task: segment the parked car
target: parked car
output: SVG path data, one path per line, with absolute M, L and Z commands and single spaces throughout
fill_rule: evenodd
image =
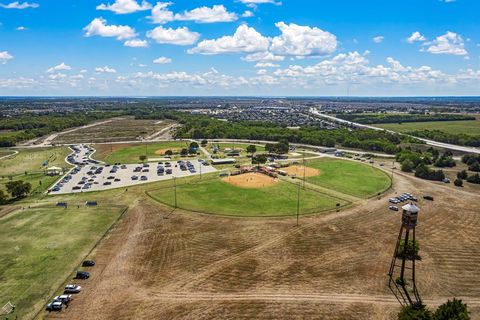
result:
M 64 304 L 60 301 L 53 301 L 46 305 L 46 311 L 52 312 L 50 311 L 55 311 L 59 312 L 62 311 L 63 305 Z
M 70 285 L 66 285 L 64 289 L 64 294 L 73 294 L 80 293 L 81 291 L 81 286 L 72 284 L 68 284 Z
M 432 196 L 426 195 L 422 197 L 426 200 L 433 201 L 434 201 L 434 198 Z
M 56 296 L 54 299 L 54 301 L 59 301 L 66 305 L 72 300 L 72 295 L 70 294 L 62 294 L 64 295 Z
M 84 262 L 83 260 L 82 266 L 85 267 L 91 267 L 95 265 L 95 261 L 91 260 L 85 260 Z
M 90 276 L 89 272 L 83 271 L 77 271 L 75 277 L 75 279 L 84 279 L 84 280 L 89 278 Z
M 395 211 L 399 211 L 399 208 L 396 206 L 389 206 L 389 209 Z

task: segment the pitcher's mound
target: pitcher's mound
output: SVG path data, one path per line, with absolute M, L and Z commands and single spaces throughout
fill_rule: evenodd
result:
M 159 149 L 155 151 L 155 155 L 164 155 L 166 151 L 170 150 L 175 153 L 176 152 L 180 149 L 176 148 L 166 148 L 164 149 Z
M 270 186 L 275 184 L 279 181 L 274 178 L 261 173 L 247 173 L 238 175 L 231 176 L 221 179 L 224 181 L 238 187 L 247 188 L 261 188 Z
M 315 176 L 320 174 L 320 170 L 310 167 L 306 167 L 297 165 L 293 165 L 285 168 L 281 168 L 281 170 L 285 171 L 289 175 L 295 175 L 298 177 L 302 177 L 303 179 L 304 172 L 306 177 Z

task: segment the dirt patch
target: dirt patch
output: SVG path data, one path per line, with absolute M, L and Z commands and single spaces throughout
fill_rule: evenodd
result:
M 286 172 L 290 175 L 294 175 L 298 177 L 303 177 L 305 173 L 306 178 L 307 177 L 314 176 L 321 174 L 319 170 L 311 167 L 305 167 L 304 169 L 304 166 L 293 165 L 285 168 L 280 169 Z
M 166 151 L 170 150 L 174 152 L 174 153 L 179 151 L 181 149 L 175 148 L 166 148 L 162 149 L 159 149 L 155 151 L 155 155 L 164 155 Z
M 261 188 L 270 186 L 276 184 L 279 180 L 260 173 L 247 173 L 243 174 L 223 178 L 223 182 L 224 181 L 238 187 L 247 188 Z

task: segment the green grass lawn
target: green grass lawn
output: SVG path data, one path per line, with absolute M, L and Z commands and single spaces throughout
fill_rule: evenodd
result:
M 447 133 L 454 134 L 461 134 L 480 135 L 480 117 L 477 117 L 477 120 L 457 121 L 447 121 L 425 122 L 419 122 L 396 124 L 375 124 L 374 126 L 403 133 L 418 130 L 439 130 Z
M 217 178 L 194 183 L 177 185 L 177 199 L 178 207 L 188 210 L 207 213 L 247 217 L 290 216 L 296 214 L 297 200 L 297 185 L 281 181 L 272 186 L 258 189 L 247 189 L 234 186 Z M 338 202 L 343 206 L 349 203 L 345 201 L 332 197 L 307 189 L 300 192 L 301 203 L 300 214 L 319 212 L 335 208 Z M 154 199 L 170 206 L 174 206 L 174 189 L 166 184 L 164 188 L 154 190 L 149 193 Z
M 9 178 L 0 179 L 0 190 L 4 190 L 6 193 L 6 189 L 5 185 L 10 181 L 15 181 L 20 180 L 25 182 L 29 182 L 32 186 L 30 195 L 39 195 L 43 193 L 56 181 L 61 177 L 59 176 L 46 176 L 42 173 L 34 173 L 32 174 L 22 175 L 16 176 L 10 180 Z
M 64 160 L 67 155 L 71 153 L 71 150 L 67 147 L 53 147 L 51 148 L 36 148 L 19 150 L 18 154 L 7 159 L 0 160 L 0 176 L 6 176 L 23 174 L 26 172 L 41 171 L 45 168 L 41 165 L 46 161 L 48 161 L 48 166 L 70 167 Z
M 107 207 L 89 208 L 73 206 L 67 209 L 53 207 L 25 209 L 10 214 L 0 219 L 0 293 L 0 303 L 2 307 L 8 300 L 16 305 L 16 313 L 8 317 L 14 319 L 16 314 L 19 319 L 29 318 L 45 304 L 47 300 L 57 289 L 119 216 L 122 211 L 121 207 Z
M 365 198 L 376 195 L 376 194 L 385 190 L 390 187 L 391 181 L 387 174 L 380 170 L 364 164 L 338 159 L 320 159 L 307 162 L 307 166 L 320 170 L 320 174 L 316 176 L 307 177 L 307 181 L 314 184 L 333 189 L 340 192 L 358 197 Z
M 189 142 L 181 141 L 169 141 L 163 142 L 142 144 L 134 145 L 119 149 L 107 155 L 105 159 L 106 162 L 111 164 L 116 163 L 136 163 L 140 161 L 139 156 L 147 154 L 147 158 L 158 158 L 162 156 L 154 153 L 158 150 L 171 148 L 174 149 L 179 149 L 188 147 Z M 95 158 L 95 153 L 92 157 Z

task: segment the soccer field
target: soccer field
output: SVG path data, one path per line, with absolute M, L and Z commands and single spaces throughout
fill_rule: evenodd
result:
M 447 133 L 454 134 L 459 134 L 480 135 L 480 116 L 476 120 L 460 121 L 446 121 L 424 122 L 417 122 L 397 124 L 375 124 L 374 126 L 386 129 L 403 133 L 409 132 L 417 130 L 439 130 Z

